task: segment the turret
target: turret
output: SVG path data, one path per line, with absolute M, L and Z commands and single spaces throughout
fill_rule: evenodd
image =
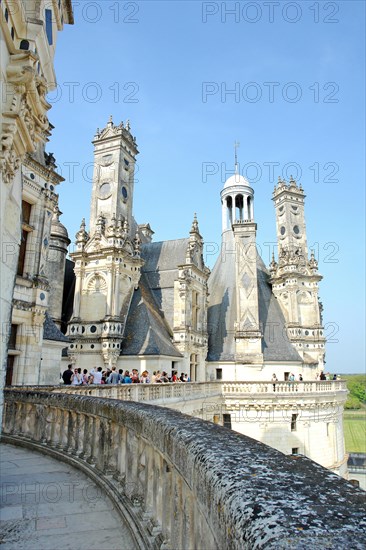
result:
M 221 192 L 222 214 L 222 261 L 225 262 L 226 254 L 235 254 L 235 281 L 236 303 L 236 318 L 234 323 L 235 343 L 235 352 L 236 360 L 251 364 L 259 364 L 263 363 L 262 342 L 262 336 L 259 321 L 257 266 L 256 233 L 257 226 L 254 220 L 254 192 L 246 178 L 238 173 L 238 165 L 235 161 L 235 174 L 227 179 Z
M 289 184 L 280 179 L 273 193 L 273 200 L 275 205 L 278 249 L 278 262 L 273 258 L 269 267 L 273 292 L 278 300 L 285 317 L 288 337 L 302 357 L 305 363 L 323 368 L 325 349 L 325 339 L 321 316 L 318 293 L 318 284 L 322 278 L 318 271 L 318 263 L 312 250 L 310 260 L 308 254 L 304 206 L 305 195 L 301 186 L 291 177 Z
M 59 328 L 61 327 L 61 318 L 64 280 L 66 257 L 70 240 L 65 226 L 60 222 L 59 218 L 62 213 L 56 204 L 54 210 L 51 225 L 49 246 L 47 264 L 47 276 L 50 285 L 49 302 L 49 306 L 48 311 L 51 317 Z
M 91 200 L 90 233 L 92 237 L 99 224 L 102 216 L 107 226 L 111 224 L 112 218 L 126 220 L 130 228 L 132 227 L 132 216 L 135 164 L 138 151 L 135 137 L 131 133 L 131 129 L 129 121 L 115 125 L 111 116 L 106 126 L 102 131 L 98 129 L 93 141 L 94 149 L 94 166 L 92 196 Z

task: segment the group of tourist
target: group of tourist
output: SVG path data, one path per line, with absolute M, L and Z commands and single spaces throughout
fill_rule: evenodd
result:
M 87 369 L 75 368 L 73 369 L 72 365 L 68 365 L 68 368 L 63 372 L 61 377 L 65 385 L 70 385 L 74 386 L 85 385 L 114 384 L 149 383 L 189 382 L 190 380 L 187 374 L 182 373 L 179 377 L 177 371 L 173 371 L 170 377 L 166 372 L 154 371 L 151 376 L 147 370 L 143 371 L 140 376 L 138 369 L 132 369 L 132 371 L 119 369 L 118 372 L 115 366 L 110 369 L 108 368 L 104 370 L 100 367 L 94 367 L 89 373 Z
M 322 371 L 316 375 L 316 380 L 336 380 L 339 378 L 336 374 L 332 375 L 328 372 L 329 373 L 325 373 Z M 290 384 L 296 382 L 301 382 L 303 381 L 303 377 L 301 373 L 299 374 L 298 379 L 297 381 L 294 373 L 290 373 L 286 381 Z M 271 380 L 271 381 L 273 385 L 273 390 L 275 391 L 276 384 L 278 383 L 278 379 L 275 373 L 273 373 Z

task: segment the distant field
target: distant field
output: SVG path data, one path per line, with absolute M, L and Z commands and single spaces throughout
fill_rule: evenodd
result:
M 344 424 L 344 431 L 346 451 L 349 452 L 359 452 L 366 453 L 366 409 L 352 410 L 345 411 L 343 416 Z

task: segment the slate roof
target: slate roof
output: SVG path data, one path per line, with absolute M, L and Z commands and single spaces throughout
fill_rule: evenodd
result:
M 70 341 L 58 328 L 52 319 L 46 311 L 45 318 L 43 329 L 44 327 L 43 338 L 45 340 L 59 341 L 62 342 L 69 343 Z
M 208 310 L 208 330 L 209 334 L 208 351 L 207 361 L 235 361 L 234 323 L 236 319 L 235 258 L 234 254 L 225 254 L 223 258 L 219 255 L 208 282 L 210 297 L 210 306 Z M 301 358 L 296 350 L 284 335 L 285 319 L 279 304 L 272 293 L 272 288 L 268 281 L 269 274 L 260 256 L 257 253 L 257 272 L 258 286 L 259 320 L 264 335 L 262 349 L 265 361 L 301 361 Z
M 126 322 L 125 338 L 120 355 L 165 355 L 177 357 L 183 357 L 172 342 L 172 330 L 174 319 L 174 281 L 178 276 L 178 270 L 177 266 L 185 263 L 185 256 L 189 240 L 185 239 L 146 243 L 141 246 L 141 255 L 145 263 L 143 267 L 139 287 L 134 293 Z
M 148 283 L 146 274 L 142 273 L 140 280 L 138 289 L 134 292 L 126 323 L 125 338 L 123 342 L 120 355 L 161 355 L 179 357 L 183 357 L 172 343 L 172 333 L 170 328 L 158 307 Z
M 188 237 L 183 239 L 155 242 L 142 245 L 141 250 L 141 255 L 145 262 L 142 271 L 146 276 L 147 285 L 150 290 L 159 309 L 163 311 L 168 324 L 173 328 L 174 318 L 174 280 L 178 278 L 178 271 L 177 266 L 185 263 L 186 252 L 189 241 Z

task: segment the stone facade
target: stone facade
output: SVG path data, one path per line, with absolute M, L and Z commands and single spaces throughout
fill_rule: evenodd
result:
M 11 335 L 13 297 L 21 323 L 18 342 L 22 349 L 13 349 L 17 361 L 25 352 L 26 344 L 31 356 L 39 344 L 34 340 L 41 339 L 42 321 L 46 299 L 40 300 L 40 294 L 47 290 L 44 281 L 31 281 L 18 285 L 14 296 L 20 244 L 25 229 L 22 223 L 22 204 L 25 178 L 33 161 L 38 167 L 33 173 L 40 172 L 39 162 L 45 169 L 45 162 L 42 156 L 45 144 L 50 134 L 50 126 L 47 113 L 51 106 L 46 99 L 46 93 L 56 87 L 56 81 L 53 63 L 57 34 L 63 27 L 64 23 L 74 23 L 70 0 L 52 3 L 42 0 L 35 2 L 24 0 L 3 0 L 0 5 L 1 47 L 0 97 L 2 107 L 1 111 L 0 190 L 1 280 L 0 303 L 2 335 Z M 41 208 L 50 208 L 47 191 L 40 197 L 30 181 L 27 191 L 43 205 L 34 204 L 33 218 L 42 219 Z M 8 339 L 2 337 L 0 359 L 0 394 L 4 382 L 6 366 L 8 359 Z M 39 367 L 35 356 L 28 358 L 32 363 L 32 372 Z M 36 251 L 37 259 L 44 258 L 45 249 Z M 52 181 L 54 174 L 44 177 L 43 183 Z M 35 246 L 34 233 L 30 238 L 30 246 Z M 38 267 L 32 275 L 40 275 Z M 27 368 L 25 363 L 22 367 L 24 373 Z M 26 230 L 33 231 L 29 226 Z M 22 373 L 19 378 L 24 380 Z
M 309 260 L 308 255 L 304 209 L 304 201 L 305 195 L 303 189 L 291 178 L 289 184 L 280 180 L 273 194 L 273 200 L 275 205 L 278 247 L 278 263 L 273 259 L 270 266 L 272 288 L 285 316 L 287 333 L 289 339 L 296 349 L 306 365 L 314 365 L 319 369 L 323 369 L 325 352 L 325 339 L 321 316 L 321 306 L 318 295 L 318 284 L 322 278 L 318 271 L 318 265 L 312 250 Z
M 175 363 L 179 370 L 191 373 L 193 379 L 204 380 L 207 349 L 207 281 L 209 273 L 203 262 L 203 241 L 195 217 L 187 240 L 168 243 L 164 254 L 151 242 L 152 230 L 148 224 L 137 225 L 133 217 L 134 169 L 138 149 L 128 121 L 115 126 L 111 117 L 105 129 L 97 131 L 94 141 L 94 170 L 89 233 L 83 220 L 76 238 L 76 250 L 71 256 L 75 264 L 75 290 L 73 310 L 68 329 L 68 336 L 72 342 L 68 349 L 68 358 L 76 366 L 89 369 L 91 365 L 113 367 L 171 371 Z M 128 345 L 130 337 L 136 342 L 132 352 Z M 129 331 L 134 318 L 136 322 L 136 330 Z M 164 265 L 158 265 L 162 258 Z
M 9 351 L 7 382 L 15 385 L 47 383 L 58 383 L 62 350 L 68 341 L 56 326 L 52 327 L 52 313 L 55 313 L 55 297 L 60 296 L 61 300 L 57 312 L 61 313 L 63 285 L 63 274 L 67 249 L 64 248 L 61 252 L 57 267 L 61 267 L 60 273 L 54 274 L 52 258 L 50 258 L 50 243 L 55 241 L 55 233 L 63 226 L 58 220 L 58 196 L 55 191 L 57 185 L 64 180 L 54 171 L 54 163 L 49 164 L 49 158 L 41 146 L 38 155 L 26 156 L 22 164 L 22 236 L 13 297 L 13 306 L 11 323 L 12 337 L 12 347 Z M 45 357 L 51 354 L 53 358 L 47 361 Z M 64 239 L 69 243 L 66 232 Z M 46 320 L 47 311 L 51 316 Z M 49 302 L 52 295 L 52 308 Z M 50 362 L 54 366 L 50 371 Z
M 264 549 L 341 548 L 363 549 L 365 537 L 365 493 L 304 457 L 295 456 L 287 457 L 268 446 L 222 427 L 164 408 L 139 403 L 104 399 L 78 395 L 55 395 L 47 392 L 7 389 L 4 423 L 4 442 L 27 446 L 65 461 L 87 473 L 113 500 L 117 510 L 133 528 L 132 532 L 138 548 L 166 550 L 200 548 L 241 550 L 252 548 Z

